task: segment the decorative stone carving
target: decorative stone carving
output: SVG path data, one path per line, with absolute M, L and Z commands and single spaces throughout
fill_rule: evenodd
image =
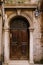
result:
M 17 9 L 17 15 L 20 15 L 21 11 L 20 9 Z

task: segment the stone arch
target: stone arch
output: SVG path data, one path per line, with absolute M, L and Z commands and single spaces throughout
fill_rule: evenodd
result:
M 10 20 L 9 24 L 10 26 L 10 22 L 13 20 L 17 19 L 21 19 L 22 21 L 22 18 L 25 22 L 25 24 L 26 22 L 29 28 L 30 26 L 30 24 L 26 18 L 22 16 L 19 15 L 14 17 Z
M 33 24 L 32 17 L 29 16 L 24 13 L 23 13 L 19 15 L 14 14 L 10 15 L 7 22 L 8 22 L 8 25 L 12 18 L 14 18 L 16 16 L 20 16 L 25 18 L 26 20 L 27 18 L 28 23 L 29 23 L 31 28 L 33 28 Z

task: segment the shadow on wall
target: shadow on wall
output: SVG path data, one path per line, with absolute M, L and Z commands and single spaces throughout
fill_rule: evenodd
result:
M 41 7 L 40 7 L 42 11 L 42 13 L 41 17 L 42 15 L 41 20 L 41 36 L 42 34 L 41 38 L 42 48 L 42 60 L 43 58 L 43 0 L 42 0 L 41 5 Z M 43 59 L 42 62 L 43 64 Z
M 0 61 L 0 65 L 2 65 L 2 61 Z
M 43 64 L 43 59 L 39 61 L 34 61 L 35 64 Z
M 41 0 L 41 3 L 40 8 L 42 11 L 43 13 L 43 0 Z

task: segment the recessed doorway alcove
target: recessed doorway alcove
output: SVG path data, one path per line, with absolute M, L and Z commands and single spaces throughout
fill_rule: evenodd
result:
M 10 55 L 9 55 L 11 60 L 29 60 L 29 49 L 30 37 L 30 33 L 28 27 L 29 29 L 30 25 L 27 19 L 21 16 L 15 16 L 17 17 L 13 17 L 10 22 L 9 25 L 10 23 Z
M 29 64 L 29 62 L 31 63 L 33 63 L 33 27 L 31 26 L 31 20 L 29 18 L 26 18 L 25 16 L 22 16 L 22 15 L 19 16 L 19 15 L 16 15 L 16 16 L 15 15 L 11 15 L 11 17 L 7 18 L 7 16 L 5 16 L 6 18 L 5 18 L 5 23 L 4 23 L 4 36 L 3 37 L 4 37 L 4 62 L 9 65 L 14 65 L 15 64 L 15 65 L 22 65 L 23 64 L 23 65 L 28 65 Z M 30 61 L 28 62 L 28 61 Z M 33 25 L 33 24 L 32 25 Z

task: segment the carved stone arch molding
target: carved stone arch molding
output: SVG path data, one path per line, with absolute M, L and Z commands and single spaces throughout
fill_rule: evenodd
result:
M 19 64 L 20 65 L 20 64 L 22 65 L 23 64 L 23 65 L 28 65 L 29 63 L 33 63 L 33 21 L 32 21 L 32 17 L 30 17 L 29 15 L 26 14 L 26 13 L 22 13 L 19 15 L 27 19 L 30 24 L 29 32 L 30 31 L 30 51 L 29 51 L 29 62 L 27 60 L 26 63 L 24 61 L 15 61 L 15 60 L 12 61 L 12 60 L 11 61 L 9 57 L 10 50 L 9 49 L 11 49 L 9 48 L 10 38 L 9 38 L 9 27 L 10 27 L 10 24 L 9 24 L 12 18 L 14 18 L 15 16 L 18 16 L 17 14 L 13 14 L 9 16 L 9 18 L 7 18 L 7 15 L 5 15 L 5 23 L 4 23 L 4 63 L 11 65 L 14 62 L 14 64 L 13 65 L 16 64 L 17 65 Z M 17 63 L 17 64 L 16 63 Z
M 10 21 L 13 17 L 17 16 L 21 16 L 27 19 L 29 23 L 31 28 L 33 28 L 33 18 L 31 17 L 32 16 L 25 12 L 22 13 L 22 12 L 19 14 L 13 14 L 9 16 L 8 21 L 8 25 Z

